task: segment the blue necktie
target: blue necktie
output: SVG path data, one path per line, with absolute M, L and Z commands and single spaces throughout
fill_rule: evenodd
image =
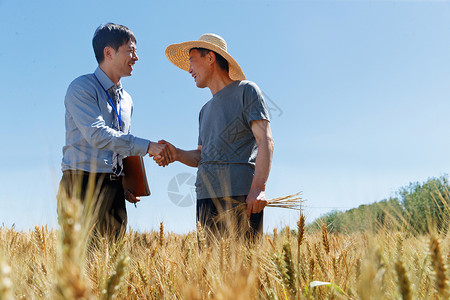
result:
M 108 91 L 115 104 L 115 108 L 113 122 L 113 129 L 120 131 L 122 131 L 120 124 L 118 112 L 120 115 L 120 96 L 121 88 L 116 89 L 115 85 L 108 90 Z M 119 154 L 114 152 L 113 154 L 112 169 L 113 174 L 117 176 L 121 176 L 123 171 L 123 157 Z

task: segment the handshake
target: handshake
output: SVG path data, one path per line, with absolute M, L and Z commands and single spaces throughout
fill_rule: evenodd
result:
M 147 152 L 151 158 L 152 156 L 154 160 L 159 166 L 164 167 L 178 159 L 178 149 L 171 144 L 161 139 L 158 143 L 150 142 L 149 147 L 148 145 Z M 140 197 L 134 195 L 127 189 L 124 194 L 126 200 L 130 202 L 135 204 L 140 201 Z
M 164 167 L 177 160 L 177 148 L 168 142 L 165 141 L 165 140 L 161 140 L 157 142 L 159 143 L 151 142 L 150 143 L 147 151 L 150 157 L 153 157 L 154 161 L 160 166 Z

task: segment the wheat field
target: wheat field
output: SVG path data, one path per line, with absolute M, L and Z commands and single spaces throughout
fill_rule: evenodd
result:
M 281 228 L 269 234 L 264 234 L 260 241 L 251 245 L 232 237 L 219 240 L 209 239 L 201 227 L 189 234 L 179 235 L 165 232 L 163 222 L 159 231 L 140 233 L 129 230 L 123 239 L 112 241 L 101 238 L 88 240 L 89 227 L 84 225 L 80 210 L 75 208 L 67 211 L 60 228 L 54 231 L 42 226 L 28 232 L 21 232 L 4 226 L 0 227 L 0 299 L 273 299 L 448 299 L 449 291 L 450 240 L 446 232 L 415 236 L 405 231 L 394 231 L 381 228 L 376 232 L 366 232 L 342 234 L 330 234 L 324 224 L 321 230 L 310 232 L 305 231 L 305 218 L 301 215 L 296 228 Z

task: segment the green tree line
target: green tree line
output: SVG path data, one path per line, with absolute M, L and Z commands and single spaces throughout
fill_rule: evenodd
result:
M 362 205 L 357 208 L 351 209 L 347 211 L 332 211 L 315 220 L 315 222 L 309 226 L 310 230 L 318 229 L 325 223 L 330 232 L 351 232 L 369 230 L 376 231 L 382 229 L 406 229 L 411 232 L 417 234 L 424 234 L 433 231 L 439 231 L 448 230 L 450 225 L 450 201 L 449 184 L 447 176 L 443 176 L 438 178 L 432 178 L 423 183 L 415 182 L 401 188 L 397 191 L 396 196 L 368 205 Z

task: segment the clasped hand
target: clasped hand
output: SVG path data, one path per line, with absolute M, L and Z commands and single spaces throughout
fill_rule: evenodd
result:
M 170 163 L 174 162 L 175 158 L 175 147 L 169 143 L 162 140 L 157 143 L 151 142 L 148 147 L 147 152 L 149 156 L 154 158 L 158 165 L 165 167 Z M 131 203 L 135 204 L 140 201 L 140 196 L 134 196 L 128 189 L 124 194 L 125 199 Z
M 156 143 L 151 142 L 148 148 L 148 152 L 150 157 L 153 157 L 154 161 L 160 166 L 164 167 L 173 162 L 176 160 L 176 149 L 173 145 L 168 142 L 165 141 L 165 140 L 161 140 Z

